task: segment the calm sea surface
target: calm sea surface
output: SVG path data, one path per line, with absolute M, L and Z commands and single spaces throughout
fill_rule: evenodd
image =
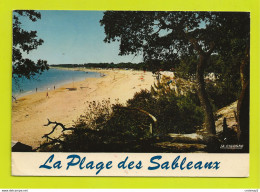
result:
M 52 69 L 47 70 L 49 71 L 45 71 L 40 75 L 36 75 L 34 79 L 29 80 L 25 78 L 19 78 L 17 84 L 13 78 L 12 81 L 12 92 L 13 96 L 17 97 L 29 94 L 36 92 L 36 87 L 38 92 L 39 91 L 46 91 L 47 89 L 52 90 L 54 89 L 54 85 L 56 89 L 57 88 L 62 85 L 64 84 L 71 83 L 75 81 L 79 81 L 84 80 L 87 78 L 96 77 L 96 78 L 100 77 L 100 74 L 95 72 L 91 72 L 77 71 L 68 70 Z

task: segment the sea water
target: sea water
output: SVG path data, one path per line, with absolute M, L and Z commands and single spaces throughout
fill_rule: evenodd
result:
M 91 72 L 79 71 L 69 70 L 55 69 L 51 68 L 51 69 L 44 71 L 41 75 L 37 75 L 35 76 L 31 79 L 30 80 L 25 78 L 17 78 L 17 82 L 13 77 L 12 82 L 12 94 L 14 97 L 18 97 L 30 94 L 36 92 L 37 88 L 37 92 L 42 91 L 53 90 L 55 85 L 55 89 L 62 85 L 76 81 L 81 81 L 86 79 L 87 78 L 96 77 L 96 78 L 100 77 L 100 73 L 95 72 Z

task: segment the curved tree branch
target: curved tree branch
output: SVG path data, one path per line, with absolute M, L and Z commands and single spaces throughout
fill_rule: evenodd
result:
M 150 113 L 142 109 L 136 108 L 123 107 L 119 107 L 119 108 L 127 110 L 137 111 L 142 113 L 149 117 L 152 121 L 152 126 L 150 132 L 152 135 L 153 133 L 153 129 L 156 128 L 157 128 L 158 121 L 157 120 L 155 116 L 154 116 Z
M 52 131 L 47 134 L 46 134 L 41 138 L 48 138 L 46 139 L 50 138 L 49 135 L 51 135 L 59 125 L 62 129 L 62 132 L 70 130 L 73 130 L 74 132 L 75 128 L 67 128 L 61 123 L 59 123 L 55 121 L 56 122 L 53 122 L 48 119 L 48 123 L 43 126 L 48 126 L 52 124 L 54 124 L 55 125 L 52 130 Z

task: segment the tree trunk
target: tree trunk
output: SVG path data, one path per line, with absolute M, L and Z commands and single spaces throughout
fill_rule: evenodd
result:
M 199 99 L 205 115 L 205 122 L 206 130 L 211 134 L 216 134 L 215 123 L 212 108 L 208 98 L 208 96 L 205 89 L 204 74 L 204 69 L 206 64 L 209 57 L 208 55 L 204 54 L 200 54 L 200 60 L 198 64 L 197 63 L 196 75 L 197 91 Z
M 238 122 L 239 130 L 240 132 L 238 136 L 239 138 L 239 142 L 245 145 L 245 146 L 243 147 L 248 148 L 249 140 L 249 82 L 247 82 L 242 89 L 242 91 L 240 97 L 238 101 L 237 107 L 238 115 Z
M 240 68 L 240 73 L 242 89 L 238 102 L 237 107 L 238 125 L 239 129 L 238 136 L 239 142 L 244 145 L 244 151 L 249 152 L 249 96 L 250 98 L 249 91 L 250 84 L 249 81 L 249 47 L 247 47 L 245 53 L 245 57 L 241 63 Z
M 205 89 L 204 74 L 204 70 L 208 60 L 210 56 L 214 50 L 215 46 L 215 42 L 210 42 L 210 48 L 207 52 L 203 51 L 202 47 L 201 47 L 196 39 L 191 37 L 188 33 L 184 32 L 183 31 L 184 36 L 188 39 L 193 46 L 193 48 L 197 51 L 199 55 L 199 59 L 200 59 L 197 65 L 196 73 L 196 77 L 197 91 L 201 106 L 202 106 L 204 112 L 205 118 L 205 122 L 206 130 L 207 130 L 209 134 L 216 134 L 215 122 L 211 105 L 209 101 L 208 96 Z

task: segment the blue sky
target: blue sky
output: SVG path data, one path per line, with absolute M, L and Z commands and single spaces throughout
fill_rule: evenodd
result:
M 104 28 L 100 26 L 99 20 L 103 17 L 103 11 L 40 11 L 42 19 L 32 23 L 29 19 L 21 19 L 23 29 L 30 30 L 37 30 L 38 37 L 42 38 L 44 40 L 44 44 L 40 46 L 35 50 L 31 51 L 28 55 L 24 53 L 24 56 L 33 60 L 43 59 L 48 61 L 48 64 L 69 64 L 74 63 L 78 64 L 89 63 L 112 62 L 116 63 L 123 62 L 130 62 L 137 63 L 143 61 L 141 56 L 134 57 L 134 55 L 122 56 L 118 56 L 119 50 L 119 43 L 115 42 L 108 44 L 103 41 L 105 37 Z

